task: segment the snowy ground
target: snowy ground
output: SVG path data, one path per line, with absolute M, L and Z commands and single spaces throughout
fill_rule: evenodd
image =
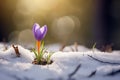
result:
M 34 59 L 34 53 L 27 49 L 21 46 L 18 46 L 19 51 L 20 53 L 20 57 L 16 57 L 15 51 L 13 47 L 11 46 L 10 45 L 6 51 L 5 48 L 5 47 L 1 42 L 0 47 L 0 80 L 120 80 L 120 51 L 113 51 L 112 53 L 102 52 L 96 49 L 94 51 L 84 47 L 85 46 L 78 46 L 78 52 L 73 52 L 71 51 L 71 47 L 74 49 L 74 46 L 69 46 L 65 47 L 63 50 L 63 52 L 58 51 L 60 47 L 60 45 L 59 44 L 55 44 L 46 46 L 47 47 L 49 51 L 55 51 L 55 52 L 51 58 L 53 61 L 53 63 L 49 65 L 36 65 L 32 64 L 32 62 Z

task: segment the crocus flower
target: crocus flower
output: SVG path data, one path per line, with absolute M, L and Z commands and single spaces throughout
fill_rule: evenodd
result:
M 33 29 L 32 29 L 34 36 L 37 41 L 38 53 L 39 53 L 41 41 L 45 36 L 47 32 L 47 26 L 45 25 L 40 28 L 40 25 L 36 23 L 33 25 Z

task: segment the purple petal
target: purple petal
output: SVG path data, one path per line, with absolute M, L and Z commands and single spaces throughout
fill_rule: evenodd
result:
M 36 32 L 38 36 L 37 35 L 38 40 L 42 40 L 45 36 L 47 32 L 47 26 L 45 24 L 43 27 L 36 31 Z
M 40 29 L 41 33 L 43 37 L 44 38 L 47 32 L 47 25 L 45 25 L 41 28 Z
M 39 29 L 40 29 L 40 28 L 39 24 L 35 23 L 33 26 L 33 29 L 32 30 L 35 36 L 35 34 L 36 30 Z
M 36 40 L 42 40 L 41 35 L 41 33 L 40 29 L 37 29 L 35 33 L 35 36 Z
M 32 30 L 35 37 L 37 40 L 37 36 L 36 31 L 40 28 L 39 24 L 35 23 L 33 26 L 33 29 Z
M 33 29 L 32 30 L 34 34 L 34 36 L 36 39 L 37 40 L 42 40 L 45 36 L 47 32 L 47 26 L 45 24 L 41 29 L 39 25 L 40 24 L 35 23 L 33 26 Z

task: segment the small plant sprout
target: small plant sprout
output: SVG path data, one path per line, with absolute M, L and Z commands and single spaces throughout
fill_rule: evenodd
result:
M 43 56 L 44 56 L 46 49 L 44 47 L 44 41 L 42 41 L 45 36 L 47 32 L 47 26 L 45 25 L 40 28 L 39 24 L 35 23 L 33 26 L 33 30 L 32 28 L 34 36 L 36 40 L 37 51 L 36 49 L 31 50 L 34 52 L 35 56 L 35 60 L 32 62 L 35 64 L 40 64 L 45 65 L 46 64 L 50 64 L 51 62 L 50 57 L 49 59 L 49 60 L 44 58 Z M 50 55 L 51 58 L 51 55 L 49 54 L 47 55 Z
M 92 47 L 92 51 L 94 52 L 96 45 L 96 43 L 94 43 L 94 45 Z
M 51 63 L 51 59 L 50 61 L 52 54 L 53 56 L 54 52 L 50 53 L 47 55 L 46 61 L 47 59 L 47 64 Z

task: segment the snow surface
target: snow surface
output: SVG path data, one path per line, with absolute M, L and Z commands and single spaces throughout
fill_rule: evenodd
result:
M 102 52 L 101 52 L 96 49 L 94 51 L 87 48 L 83 46 L 79 46 L 78 48 L 78 52 L 71 52 L 70 47 L 73 47 L 74 50 L 74 47 L 72 46 L 68 46 L 64 48 L 63 52 L 58 51 L 60 46 L 61 45 L 56 44 L 47 46 L 48 48 L 48 50 L 55 51 L 55 52 L 51 58 L 53 61 L 53 63 L 49 65 L 36 65 L 32 64 L 32 60 L 33 61 L 35 57 L 34 53 L 27 49 L 19 45 L 18 46 L 19 51 L 20 53 L 20 57 L 16 57 L 15 51 L 14 50 L 12 46 L 8 46 L 10 47 L 6 50 L 3 50 L 5 46 L 3 45 L 5 44 L 0 44 L 0 80 L 120 80 L 120 51 L 113 51 L 112 53 Z M 73 77 L 69 77 L 75 70 L 78 65 L 81 65 L 75 74 L 71 76 Z M 116 72 L 116 74 L 112 74 Z M 95 74 L 91 74 L 94 73 L 95 71 Z

